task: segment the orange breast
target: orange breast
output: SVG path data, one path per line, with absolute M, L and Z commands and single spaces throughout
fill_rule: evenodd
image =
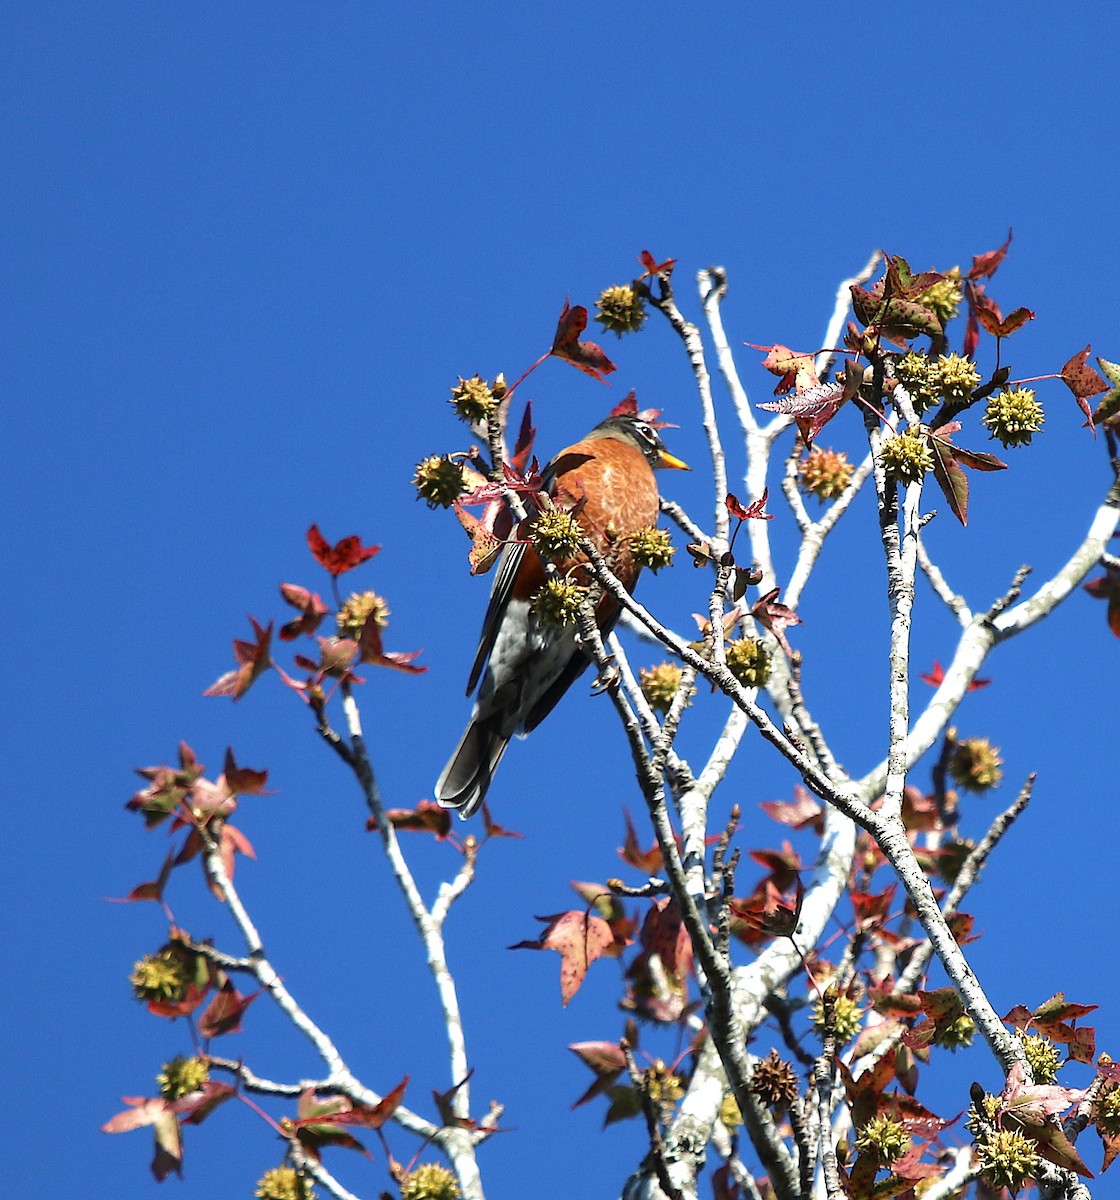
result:
M 610 438 L 600 438 L 574 444 L 561 453 L 557 460 L 562 469 L 553 485 L 552 495 L 559 506 L 568 509 L 584 500 L 579 519 L 587 534 L 612 565 L 614 572 L 628 589 L 632 589 L 640 571 L 626 547 L 618 544 L 628 534 L 656 524 L 659 511 L 657 485 L 653 471 L 643 454 L 635 446 Z M 526 599 L 545 579 L 544 570 L 536 554 L 529 547 L 513 590 L 518 599 Z M 579 560 L 556 564 L 562 571 L 574 566 Z M 604 601 L 607 607 L 614 609 L 614 601 Z M 566 461 L 574 465 L 563 470 Z

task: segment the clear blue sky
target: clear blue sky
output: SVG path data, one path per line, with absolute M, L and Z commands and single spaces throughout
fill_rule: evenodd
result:
M 85 1197 L 155 1196 L 147 1134 L 108 1138 L 97 1127 L 188 1043 L 185 1029 L 153 1020 L 128 998 L 127 972 L 163 935 L 156 906 L 104 904 L 155 873 L 166 843 L 122 811 L 138 766 L 167 761 L 184 737 L 216 775 L 227 743 L 244 763 L 269 769 L 274 796 L 246 801 L 239 822 L 261 855 L 238 875 L 281 972 L 371 1085 L 385 1090 L 411 1070 L 415 1106 L 447 1083 L 429 983 L 350 780 L 314 736 L 304 710 L 269 678 L 241 705 L 202 697 L 254 615 L 282 617 L 278 581 L 326 587 L 302 543 L 308 524 L 383 544 L 382 555 L 354 578 L 390 598 L 390 649 L 425 648 L 423 678 L 371 673 L 363 710 L 387 802 L 408 807 L 426 795 L 468 712 L 462 691 L 488 586 L 465 575 L 465 542 L 453 519 L 414 502 L 408 481 L 417 458 L 465 443 L 444 401 L 456 374 L 516 374 L 548 345 L 563 298 L 590 305 L 601 288 L 630 278 L 640 249 L 678 258 L 682 303 L 697 268 L 720 261 L 732 275 L 727 318 L 734 340 L 816 347 L 837 285 L 878 246 L 944 268 L 1016 236 L 994 294 L 1039 313 L 1014 346 L 1017 373 L 1053 370 L 1084 345 L 1119 360 L 1116 282 L 1115 17 L 1103 4 L 922 6 L 416 3 L 34 3 L 8 5 L 2 41 L 4 344 L 7 664 L 5 742 L 6 1073 L 14 1195 L 43 1200 L 80 1189 Z M 498 818 L 528 835 L 487 849 L 481 878 L 448 927 L 477 1062 L 476 1097 L 503 1101 L 509 1130 L 482 1153 L 491 1196 L 572 1194 L 559 1152 L 578 1155 L 581 1196 L 612 1197 L 641 1152 L 636 1125 L 598 1133 L 601 1110 L 566 1111 L 588 1080 L 564 1045 L 620 1033 L 610 964 L 560 1013 L 555 957 L 505 951 L 536 928 L 531 916 L 571 906 L 567 880 L 616 875 L 622 806 L 636 802 L 619 729 L 581 685 L 534 738 L 512 749 L 493 796 Z M 1079 596 L 1043 630 L 1003 649 L 989 665 L 996 683 L 961 712 L 962 733 L 989 733 L 1005 752 L 1009 783 L 1039 770 L 1037 801 L 973 896 L 979 968 L 996 971 L 995 1004 L 1037 1003 L 1059 988 L 1087 1003 L 1115 995 L 1115 844 L 1114 715 L 1118 653 L 1099 603 Z M 940 519 L 932 541 L 978 608 L 1023 561 L 1052 570 L 1082 532 L 1107 480 L 1104 459 L 1061 385 L 1050 387 L 1046 431 L 1006 476 L 978 478 L 969 530 Z M 827 557 L 802 613 L 810 701 L 853 772 L 878 760 L 884 731 L 883 572 L 867 510 Z M 654 320 L 646 334 L 618 345 L 612 390 L 551 362 L 533 380 L 543 455 L 585 433 L 631 386 L 675 423 L 673 450 L 702 464 L 697 405 L 680 349 Z M 245 1195 L 282 1149 L 246 1110 L 234 1104 L 188 1135 L 184 1196 Z M 735 791 L 764 845 L 781 841 L 753 805 L 790 794 L 793 780 L 751 741 Z M 266 1046 L 281 1025 L 260 1003 L 238 1045 L 263 1074 L 315 1073 L 301 1046 L 294 1067 Z M 703 602 L 702 576 L 682 567 L 643 592 L 679 628 Z M 233 943 L 226 915 L 202 897 L 189 868 L 170 895 L 183 925 Z M 331 1158 L 349 1185 L 368 1195 L 387 1185 L 380 1149 L 374 1166 Z M 924 601 L 923 665 L 950 652 L 951 626 Z M 427 887 L 456 861 L 448 849 L 414 843 Z M 706 520 L 711 504 L 700 470 L 671 490 Z M 1103 1046 L 1120 1055 L 1120 1014 L 1096 1013 Z M 745 356 L 744 377 L 758 399 L 773 383 Z M 978 1050 L 962 1071 L 994 1083 L 990 1061 Z M 704 716 L 684 748 L 701 755 Z M 972 833 L 995 808 L 974 809 Z

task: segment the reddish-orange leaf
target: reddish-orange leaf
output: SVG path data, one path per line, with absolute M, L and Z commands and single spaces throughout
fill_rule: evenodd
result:
M 567 1047 L 595 1074 L 596 1078 L 584 1094 L 572 1104 L 572 1110 L 590 1101 L 598 1095 L 606 1095 L 622 1071 L 626 1069 L 626 1061 L 621 1048 L 617 1043 L 604 1041 L 590 1041 L 571 1044 Z
M 683 980 L 692 967 L 692 946 L 678 906 L 671 898 L 666 897 L 654 901 L 647 912 L 640 934 L 640 942 L 647 952 L 657 954 L 668 971 L 678 980 Z
M 390 652 L 383 649 L 381 629 L 376 620 L 367 618 L 358 643 L 360 654 L 358 661 L 396 670 L 408 674 L 418 674 L 426 672 L 427 667 L 412 665 L 414 660 L 424 651 L 420 650 L 409 652 Z
M 300 636 L 313 633 L 330 610 L 318 594 L 298 585 L 283 583 L 279 586 L 281 594 L 286 603 L 299 610 L 301 615 L 296 619 L 282 626 L 279 635 L 282 640 L 293 640 Z
M 1035 317 L 1035 312 L 1024 307 L 1015 308 L 1006 318 L 1001 318 L 998 309 L 993 303 L 989 302 L 983 305 L 976 305 L 976 314 L 979 321 L 990 334 L 998 338 L 1007 337 Z
M 746 507 L 742 504 L 734 494 L 728 493 L 725 500 L 726 506 L 730 514 L 740 520 L 753 519 L 771 520 L 774 514 L 769 514 L 764 511 L 768 496 L 768 488 L 764 488 L 763 495 Z
M 244 1013 L 248 1007 L 260 994 L 259 990 L 247 996 L 241 994 L 231 982 L 227 982 L 211 1001 L 199 1019 L 198 1032 L 203 1038 L 211 1038 L 240 1031 Z
M 203 696 L 230 696 L 236 701 L 244 695 L 260 675 L 271 666 L 270 645 L 273 627 L 273 621 L 263 628 L 251 614 L 250 619 L 256 640 L 251 642 L 235 638 L 233 645 L 235 658 L 239 665 L 236 669 L 222 676 L 204 692 Z
M 540 939 L 522 941 L 509 949 L 551 949 L 561 953 L 561 1003 L 566 1006 L 582 984 L 590 964 L 615 947 L 615 936 L 609 922 L 585 912 L 572 910 L 564 913 L 536 919 L 548 924 Z
M 128 902 L 148 900 L 160 902 L 168 880 L 175 863 L 176 855 L 173 849 L 167 855 L 156 880 L 143 883 L 134 888 L 125 898 L 110 898 L 115 902 Z
M 307 538 L 309 547 L 316 560 L 332 575 L 337 576 L 354 568 L 375 556 L 380 550 L 380 546 L 371 546 L 363 547 L 359 536 L 353 535 L 344 538 L 332 546 L 322 535 L 316 523 L 308 529 Z
M 1092 345 L 1087 345 L 1084 350 L 1073 356 L 1062 368 L 1060 374 L 1062 379 L 1071 390 L 1078 405 L 1087 417 L 1091 428 L 1095 429 L 1092 410 L 1086 399 L 1107 390 L 1108 384 L 1095 369 L 1089 366 L 1087 361 Z
M 638 278 L 643 279 L 660 274 L 671 274 L 677 260 L 672 258 L 660 262 L 647 250 L 643 250 L 638 259 L 644 269 L 643 274 Z
M 615 371 L 616 367 L 596 343 L 579 340 L 579 336 L 586 327 L 588 319 L 587 309 L 582 306 L 571 307 L 567 300 L 558 322 L 556 333 L 550 354 L 570 363 L 591 376 L 605 382 L 605 376 Z
M 628 810 L 624 813 L 626 825 L 626 835 L 624 845 L 618 852 L 623 861 L 648 875 L 656 874 L 662 869 L 663 863 L 660 848 L 655 841 L 649 850 L 643 851 L 639 844 L 636 830 Z
M 532 401 L 527 401 L 525 407 L 515 447 L 511 460 L 511 467 L 520 475 L 524 475 L 529 462 L 536 434 L 536 430 L 532 422 Z
M 432 833 L 441 841 L 447 838 L 451 830 L 450 811 L 429 800 L 421 800 L 415 809 L 394 808 L 385 811 L 385 817 L 396 830 Z M 372 817 L 366 826 L 371 830 L 376 830 L 376 823 Z
M 822 832 L 824 815 L 822 807 L 802 785 L 794 785 L 794 802 L 770 801 L 759 803 L 762 810 L 775 821 L 788 825 L 797 830 L 811 826 L 817 833 Z
M 967 279 L 974 280 L 984 278 L 990 278 L 996 271 L 1006 256 L 1013 237 L 1012 230 L 1009 229 L 1008 238 L 997 250 L 974 256 L 972 266 L 968 272 Z
M 223 772 L 230 791 L 239 795 L 261 795 L 268 794 L 264 788 L 268 774 L 266 770 L 256 770 L 238 765 L 231 748 L 227 748 Z
M 1116 637 L 1120 637 L 1120 569 L 1108 565 L 1105 575 L 1082 585 L 1084 590 L 1095 598 L 1106 600 L 1108 604 L 1107 617 L 1109 628 Z
M 920 679 L 931 686 L 938 687 L 944 681 L 945 673 L 940 661 L 935 659 L 933 666 L 930 671 L 919 675 Z M 992 683 L 990 678 L 974 677 L 970 682 L 967 689 L 968 692 L 980 690 Z

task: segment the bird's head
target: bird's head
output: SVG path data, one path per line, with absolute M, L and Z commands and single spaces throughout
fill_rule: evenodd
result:
M 649 422 L 635 415 L 612 415 L 597 426 L 585 440 L 604 438 L 619 440 L 633 445 L 640 450 L 652 467 L 689 470 L 689 466 L 667 450 L 657 429 Z

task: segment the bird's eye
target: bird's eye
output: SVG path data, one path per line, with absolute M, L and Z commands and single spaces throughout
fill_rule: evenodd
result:
M 636 432 L 645 439 L 652 442 L 656 440 L 656 436 L 652 428 L 647 424 L 643 422 L 636 422 L 634 426 Z

